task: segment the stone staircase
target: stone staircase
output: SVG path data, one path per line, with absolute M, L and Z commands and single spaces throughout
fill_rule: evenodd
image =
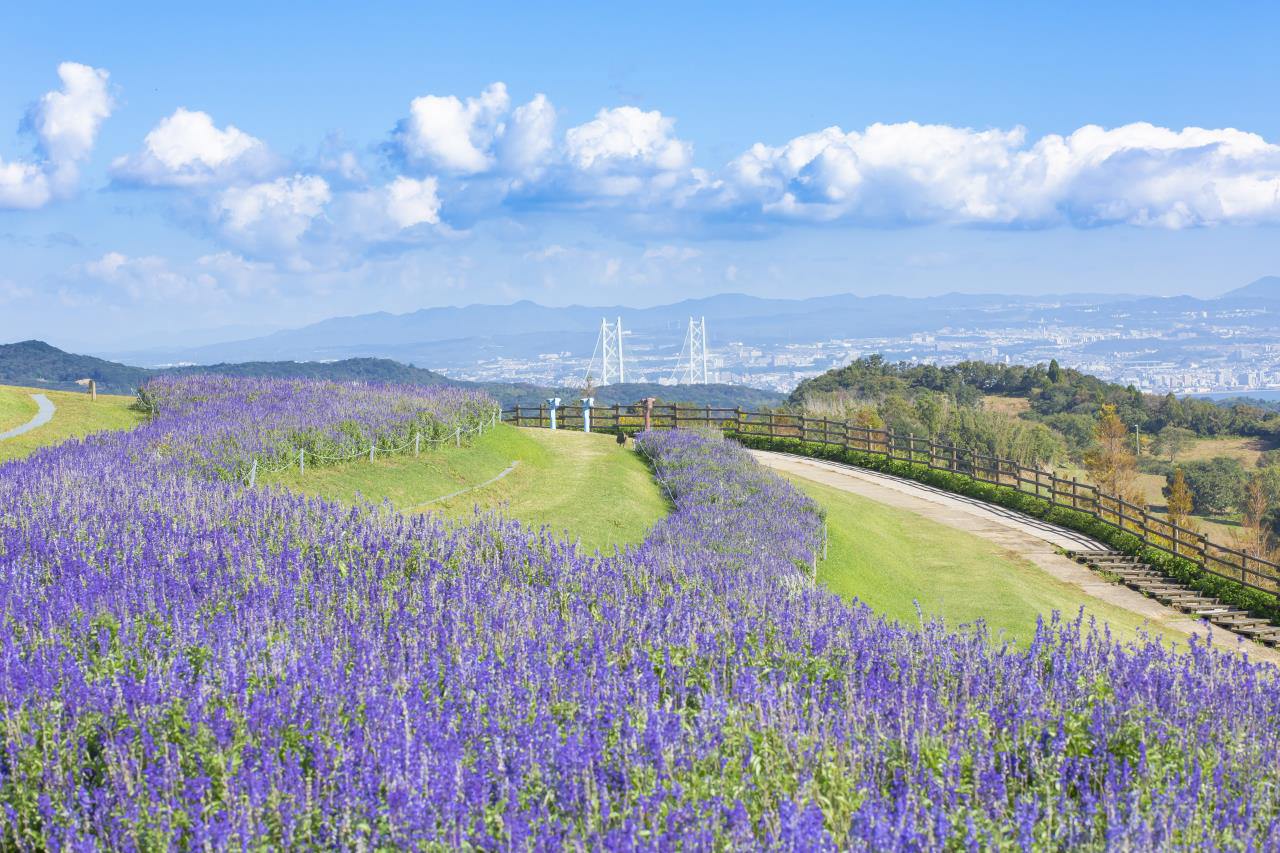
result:
M 1181 584 L 1135 557 L 1113 551 L 1075 550 L 1067 554 L 1097 571 L 1118 577 L 1124 584 L 1182 612 L 1204 619 L 1217 626 L 1255 641 L 1271 646 L 1280 645 L 1280 628 L 1266 620 L 1252 617 L 1244 610 L 1235 608 Z

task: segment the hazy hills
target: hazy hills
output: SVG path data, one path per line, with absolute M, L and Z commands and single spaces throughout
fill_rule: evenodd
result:
M 1137 317 L 1146 319 L 1171 318 L 1190 312 L 1280 305 L 1280 278 L 1270 276 L 1212 299 L 1094 294 L 1045 295 L 1032 297 L 991 294 L 951 294 L 923 298 L 841 295 L 792 300 L 725 294 L 640 309 L 612 305 L 550 307 L 523 300 L 512 304 L 429 308 L 403 314 L 376 313 L 332 319 L 263 336 L 196 347 L 143 349 L 110 355 L 134 363 L 157 365 L 181 362 L 205 363 L 292 359 L 314 360 L 379 357 L 446 368 L 474 365 L 483 358 L 532 358 L 543 352 L 562 350 L 589 354 L 602 317 L 622 316 L 628 331 L 679 346 L 689 316 L 706 317 L 714 342 L 744 341 L 760 344 L 852 337 L 898 337 L 950 328 L 1038 323 L 1091 326 Z
M 149 369 L 63 351 L 44 342 L 34 340 L 0 345 L 0 384 L 74 391 L 78 378 L 93 378 L 102 393 L 130 394 L 147 379 L 160 374 L 208 372 L 237 376 L 325 379 L 337 381 L 361 381 L 430 386 L 453 385 L 483 389 L 506 407 L 515 404 L 536 405 L 550 396 L 560 396 L 568 404 L 577 402 L 578 389 L 543 387 L 527 383 L 476 383 L 453 380 L 433 371 L 382 358 L 352 358 L 332 362 L 260 361 Z M 594 396 L 600 405 L 631 403 L 648 396 L 700 405 L 740 405 L 748 408 L 778 404 L 784 396 L 773 392 L 723 384 L 664 386 L 642 383 L 623 383 L 598 388 Z

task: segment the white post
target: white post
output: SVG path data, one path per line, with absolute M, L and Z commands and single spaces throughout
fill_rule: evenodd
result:
M 369 455 L 369 461 L 372 463 L 374 460 L 375 449 L 375 445 L 371 444 Z
M 253 488 L 256 481 L 257 461 L 255 457 L 251 464 L 251 469 L 249 477 L 249 488 Z
M 460 426 L 455 428 L 455 446 L 460 448 L 460 438 L 461 430 Z
M 583 431 L 589 433 L 590 431 L 590 413 L 594 400 L 593 396 L 581 398 L 583 407 Z
M 548 398 L 550 430 L 557 430 L 557 407 L 561 402 L 561 398 Z
M 299 464 L 300 474 L 305 474 L 305 449 L 301 448 L 299 450 Z
M 414 451 L 415 457 L 420 456 L 420 438 L 421 440 L 420 432 L 415 432 L 415 440 Z

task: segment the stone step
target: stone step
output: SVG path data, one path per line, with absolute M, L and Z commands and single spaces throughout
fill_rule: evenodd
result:
M 1126 571 L 1122 572 L 1115 572 L 1113 573 L 1127 580 L 1154 582 L 1167 580 L 1165 576 L 1151 571 Z
M 1235 608 L 1179 583 L 1135 557 L 1111 551 L 1069 551 L 1068 555 L 1085 563 L 1091 568 L 1118 577 L 1122 583 L 1182 612 L 1197 616 L 1220 628 L 1268 645 L 1280 646 L 1280 627 L 1264 619 L 1249 616 L 1246 611 Z
M 1216 617 L 1211 617 L 1209 621 L 1220 626 L 1229 628 L 1233 630 L 1240 631 L 1247 629 L 1255 629 L 1261 626 L 1271 626 L 1267 620 L 1250 617 L 1232 617 L 1228 618 Z
M 1243 611 L 1233 610 L 1223 605 L 1207 605 L 1189 611 L 1195 615 L 1207 617 L 1229 618 L 1237 616 L 1248 615 Z

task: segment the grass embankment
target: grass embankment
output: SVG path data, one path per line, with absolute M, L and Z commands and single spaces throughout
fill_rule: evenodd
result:
M 519 429 L 501 424 L 461 448 L 449 446 L 412 455 L 349 462 L 338 466 L 310 468 L 301 476 L 296 469 L 262 478 L 262 482 L 280 483 L 299 492 L 341 500 L 388 500 L 401 511 L 439 513 L 451 517 L 468 517 L 476 508 L 497 510 L 533 526 L 547 525 L 580 540 L 584 547 L 605 549 L 640 541 L 650 526 L 667 512 L 667 504 L 642 459 L 630 449 L 618 449 L 613 437 L 563 430 Z M 514 463 L 516 467 L 502 479 L 446 500 L 434 500 L 442 496 L 485 483 Z
M 142 414 L 130 408 L 134 401 L 134 397 L 100 394 L 95 402 L 86 393 L 6 386 L 0 386 L 0 430 L 8 429 L 30 420 L 36 414 L 36 405 L 30 394 L 43 392 L 55 406 L 56 410 L 51 421 L 22 435 L 0 441 L 0 461 L 23 457 L 41 447 L 60 443 L 65 440 L 104 430 L 126 429 L 138 425 L 144 419 Z
M 802 478 L 787 477 L 826 509 L 829 533 L 828 559 L 819 565 L 819 581 L 842 596 L 859 599 L 878 612 L 908 624 L 918 622 L 917 603 L 926 617 L 940 617 L 951 628 L 983 619 L 995 639 L 1003 637 L 1024 645 L 1033 638 L 1038 617 L 1048 618 L 1055 609 L 1071 620 L 1083 605 L 1087 614 L 1107 623 L 1118 639 L 1133 639 L 1143 628 L 1150 634 L 1185 640 L 1185 636 L 1167 631 L 1122 608 L 1098 600 L 1072 584 L 1055 579 L 1029 561 L 1016 556 L 983 539 L 896 508 Z
M 36 402 L 29 394 L 14 388 L 0 387 L 0 433 L 29 422 L 37 413 L 38 409 Z

